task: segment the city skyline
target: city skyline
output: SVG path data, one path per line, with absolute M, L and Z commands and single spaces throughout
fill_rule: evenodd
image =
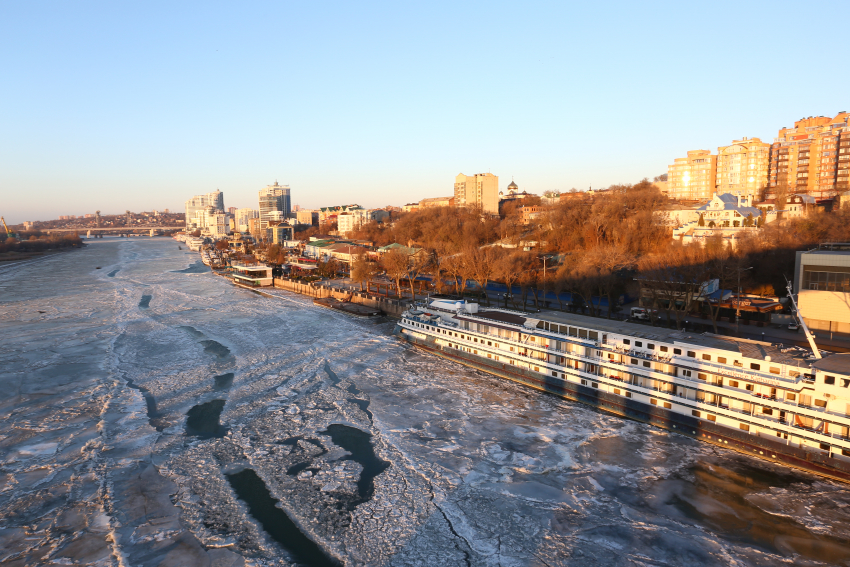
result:
M 804 50 L 791 50 L 779 58 L 765 58 L 764 51 L 779 42 L 780 33 L 799 24 L 792 11 L 772 3 L 769 11 L 759 4 L 736 6 L 736 19 L 724 18 L 722 5 L 705 14 L 703 8 L 661 4 L 654 10 L 628 4 L 578 7 L 542 4 L 520 10 L 512 5 L 338 6 L 328 14 L 317 6 L 252 5 L 252 9 L 191 6 L 58 6 L 46 11 L 35 4 L 9 6 L 0 25 L 0 46 L 12 89 L 3 94 L 8 109 L 0 151 L 0 189 L 4 216 L 10 223 L 104 210 L 180 209 L 184 196 L 222 190 L 232 206 L 252 206 L 256 191 L 276 179 L 294 189 L 293 203 L 309 208 L 355 199 L 370 208 L 450 194 L 454 175 L 492 172 L 502 178 L 501 191 L 511 177 L 532 193 L 630 183 L 665 173 L 672 160 L 695 148 L 718 148 L 744 136 L 772 142 L 779 128 L 811 115 L 833 116 L 846 108 L 847 75 L 833 72 L 843 46 L 838 33 L 819 34 L 819 51 L 837 55 L 811 59 Z M 801 80 L 774 87 L 775 78 L 796 67 L 832 78 L 829 87 L 816 89 Z M 812 21 L 834 21 L 847 12 L 845 3 L 819 3 L 807 12 Z M 461 21 L 491 30 L 486 42 L 473 42 L 455 30 Z M 268 42 L 263 30 L 283 30 L 287 41 Z M 456 136 L 459 127 L 476 135 Z

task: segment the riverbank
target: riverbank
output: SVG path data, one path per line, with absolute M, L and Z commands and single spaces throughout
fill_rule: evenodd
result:
M 84 243 L 79 246 L 71 246 L 54 249 L 26 252 L 16 252 L 18 251 L 4 252 L 0 253 L 0 261 L 5 265 L 10 265 L 9 263 L 19 262 L 23 261 L 36 259 L 83 248 L 85 245 Z
M 402 313 L 406 310 L 411 302 L 407 300 L 397 300 L 358 291 L 344 291 L 323 283 L 303 283 L 291 280 L 275 278 L 273 287 L 258 288 L 236 283 L 233 285 L 256 292 L 269 297 L 280 297 L 271 290 L 283 290 L 318 299 L 333 299 L 354 304 L 363 307 L 368 311 L 377 310 L 382 314 L 396 319 L 400 318 Z M 225 275 L 214 271 L 213 273 L 224 276 Z

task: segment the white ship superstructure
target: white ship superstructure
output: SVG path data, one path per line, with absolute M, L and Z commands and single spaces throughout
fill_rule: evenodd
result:
M 850 481 L 850 354 L 835 354 L 819 360 L 795 354 L 800 349 L 789 349 L 763 342 L 676 331 L 564 313 L 527 314 L 498 308 L 479 309 L 478 304 L 434 299 L 426 308 L 407 311 L 400 321 L 398 332 L 417 346 L 500 376 L 617 413 L 670 428 L 708 441 Z

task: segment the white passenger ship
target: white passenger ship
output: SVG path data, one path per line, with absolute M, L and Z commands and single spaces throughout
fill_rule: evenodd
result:
M 832 354 L 823 359 L 805 358 L 766 342 L 668 330 L 631 323 L 553 312 L 529 314 L 498 308 L 480 309 L 477 303 L 438 299 L 404 313 L 395 332 L 412 344 L 449 359 L 534 388 L 759 457 L 850 482 L 850 354 Z

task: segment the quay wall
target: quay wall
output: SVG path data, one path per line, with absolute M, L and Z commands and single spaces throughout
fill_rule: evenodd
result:
M 372 308 L 380 310 L 387 315 L 396 318 L 400 318 L 402 313 L 408 308 L 409 301 L 391 299 L 358 291 L 342 291 L 325 285 L 310 283 L 303 283 L 286 279 L 275 278 L 273 287 L 316 298 L 333 298 L 345 300 Z

